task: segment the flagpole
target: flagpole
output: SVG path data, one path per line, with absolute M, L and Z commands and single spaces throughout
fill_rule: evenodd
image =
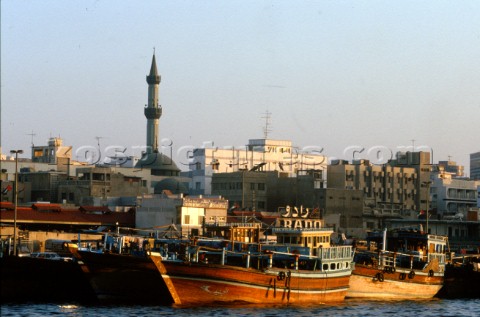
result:
M 17 224 L 16 226 L 17 218 L 17 214 L 18 194 L 18 154 L 22 154 L 24 150 L 11 150 L 10 152 L 11 154 L 15 154 L 15 185 L 14 196 L 15 194 L 14 203 L 14 241 L 13 248 L 14 248 L 13 252 L 14 256 L 17 256 L 17 229 L 16 231 Z

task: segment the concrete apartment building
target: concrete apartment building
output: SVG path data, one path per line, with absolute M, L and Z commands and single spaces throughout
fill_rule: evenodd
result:
M 256 211 L 268 211 L 273 212 L 286 205 L 311 207 L 319 205 L 316 198 L 315 190 L 325 187 L 325 184 L 322 170 L 303 170 L 298 172 L 294 177 L 288 177 L 285 173 L 281 173 L 277 171 L 241 171 L 230 173 L 214 173 L 212 179 L 212 194 L 224 196 L 229 202 L 229 208 L 234 207 L 237 209 Z
M 145 182 L 139 176 L 135 177 L 122 174 L 111 168 L 91 166 L 93 167 L 76 168 L 76 176 L 72 179 L 62 181 L 58 183 L 58 200 L 61 202 L 76 205 L 99 205 L 104 206 L 112 204 L 114 199 L 130 197 L 130 203 L 123 203 L 132 206 L 136 205 L 136 197 L 149 192 Z
M 225 149 L 213 148 L 200 148 L 193 150 L 190 160 L 188 172 L 182 172 L 181 175 L 191 178 L 189 188 L 190 194 L 203 194 L 207 195 L 212 194 L 212 178 L 214 173 L 230 173 L 244 171 L 261 171 L 265 172 L 276 171 L 283 176 L 291 177 L 295 177 L 298 171 L 311 169 L 316 170 L 326 170 L 327 166 L 327 160 L 325 156 L 313 151 L 300 151 L 292 145 L 291 141 L 285 140 L 259 139 L 251 139 L 247 145 L 243 147 Z
M 325 205 L 325 216 L 336 218 L 341 231 L 348 233 L 361 232 L 362 230 L 384 227 L 384 219 L 397 218 L 417 219 L 420 210 L 432 209 L 429 205 L 430 153 L 422 152 L 412 152 L 402 153 L 398 152 L 394 160 L 382 165 L 373 165 L 367 160 L 356 160 L 351 163 L 343 160 L 334 161 L 328 166 L 327 177 L 328 190 L 343 190 L 336 195 L 337 202 L 332 206 Z M 362 197 L 353 196 L 348 198 L 351 190 L 360 192 Z M 332 202 L 335 195 L 330 194 Z M 343 206 L 337 205 L 343 201 Z M 363 205 L 359 206 L 360 201 Z
M 364 199 L 367 206 L 373 208 L 394 210 L 398 212 L 402 210 L 419 210 L 426 207 L 426 199 L 420 199 L 420 192 L 423 188 L 419 180 L 419 175 L 415 167 L 382 165 L 373 165 L 367 160 L 358 160 L 351 164 L 345 161 L 339 161 L 334 164 L 328 166 L 328 188 L 345 189 L 354 189 L 364 191 Z M 424 190 L 424 197 L 426 197 L 426 190 Z
M 470 178 L 474 180 L 480 180 L 480 152 L 470 153 Z
M 456 165 L 454 161 L 448 164 L 436 165 L 434 168 L 431 176 L 432 180 L 430 191 L 432 202 L 431 206 L 436 212 L 438 219 L 450 219 L 465 220 L 469 219 L 468 213 L 472 210 L 478 207 L 477 201 L 478 191 L 478 186 L 480 185 L 480 181 L 476 181 L 464 178 L 458 178 L 458 173 L 455 172 L 455 169 L 447 169 L 447 167 Z

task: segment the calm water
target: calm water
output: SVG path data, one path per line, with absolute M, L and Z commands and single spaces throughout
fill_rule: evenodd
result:
M 261 308 L 263 307 L 245 305 L 214 307 L 183 308 L 156 306 L 86 306 L 70 304 L 1 304 L 1 317 L 14 316 L 99 316 L 110 317 L 133 316 L 190 316 L 194 315 L 201 316 L 293 316 L 297 317 L 306 316 L 400 316 L 413 316 L 417 317 L 426 316 L 480 316 L 480 299 L 466 300 L 444 300 L 435 299 L 427 301 L 405 301 L 397 302 L 348 300 L 342 304 L 333 306 L 291 307 Z

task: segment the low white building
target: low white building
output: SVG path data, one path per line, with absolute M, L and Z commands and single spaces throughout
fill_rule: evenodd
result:
M 204 223 L 214 223 L 218 221 L 225 221 L 227 215 L 228 201 L 220 197 L 206 197 L 200 196 L 196 197 L 186 196 L 179 194 L 174 195 L 164 192 L 165 193 L 154 195 L 144 195 L 140 205 L 137 209 L 136 214 L 136 227 L 140 229 L 156 229 L 167 228 L 173 223 L 183 236 L 198 235 L 202 233 L 202 227 Z

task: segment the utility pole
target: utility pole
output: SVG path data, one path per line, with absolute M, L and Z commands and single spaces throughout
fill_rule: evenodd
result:
M 11 154 L 15 154 L 15 179 L 14 186 L 15 184 L 14 196 L 15 194 L 14 203 L 14 243 L 13 248 L 14 248 L 13 252 L 14 256 L 17 256 L 17 229 L 16 231 L 17 223 L 17 215 L 18 195 L 18 154 L 22 154 L 24 150 L 11 150 L 10 152 Z

